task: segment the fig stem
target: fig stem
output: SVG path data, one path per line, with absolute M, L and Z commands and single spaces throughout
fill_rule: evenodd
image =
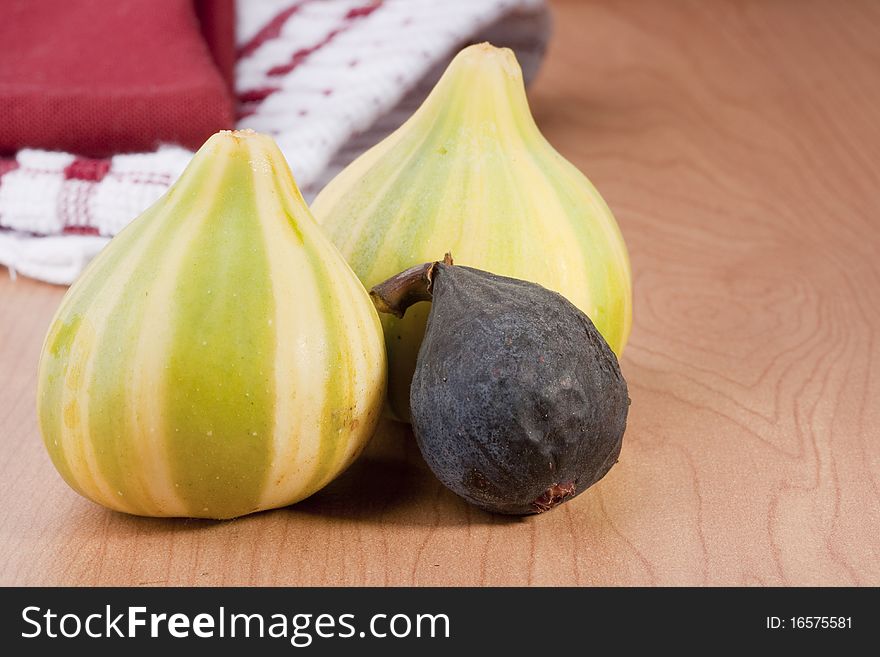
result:
M 438 262 L 431 262 L 415 266 L 391 277 L 385 281 L 374 286 L 369 293 L 371 299 L 378 312 L 389 314 L 402 318 L 410 306 L 421 301 L 430 301 L 432 297 L 433 278 Z M 453 264 L 451 254 L 447 253 L 444 258 L 443 263 L 449 265 Z

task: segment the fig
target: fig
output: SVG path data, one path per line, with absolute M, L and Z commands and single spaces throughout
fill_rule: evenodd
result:
M 377 313 L 361 283 L 312 218 L 280 151 L 271 138 L 250 131 L 222 132 L 210 137 L 167 193 L 110 242 L 66 294 L 45 339 L 38 374 L 38 417 L 43 439 L 57 471 L 77 492 L 104 506 L 136 515 L 228 518 L 297 502 L 327 484 L 355 458 L 371 435 L 383 407 L 386 378 L 384 343 Z
M 431 299 L 426 332 L 420 348 L 410 396 L 413 431 L 425 461 L 442 483 L 467 501 L 490 512 L 516 515 L 542 513 L 581 493 L 604 476 L 616 462 L 621 449 L 630 400 L 617 358 L 589 318 L 564 297 L 537 284 L 454 264 L 449 256 L 443 261 L 413 267 L 373 288 L 371 295 L 379 311 L 402 316 L 411 304 Z
M 616 354 L 621 355 L 630 331 L 632 298 L 630 270 L 626 246 L 611 211 L 591 183 L 543 138 L 530 112 L 519 65 L 512 51 L 484 43 L 467 47 L 458 53 L 421 107 L 400 128 L 349 165 L 323 189 L 311 205 L 314 215 L 368 289 L 404 269 L 435 259 L 438 253 L 453 252 L 459 264 L 533 282 L 562 294 L 589 316 Z M 401 319 L 389 315 L 382 318 L 389 359 L 389 403 L 393 417 L 408 421 L 410 384 L 427 317 L 427 309 L 416 306 Z

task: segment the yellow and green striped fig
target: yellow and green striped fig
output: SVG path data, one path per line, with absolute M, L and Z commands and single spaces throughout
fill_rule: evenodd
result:
M 425 102 L 404 125 L 347 167 L 318 196 L 311 207 L 314 215 L 368 289 L 401 271 L 451 252 L 456 263 L 536 283 L 564 295 L 590 318 L 617 355 L 621 355 L 631 327 L 631 277 L 626 246 L 611 211 L 589 181 L 544 139 L 531 116 L 519 66 L 512 51 L 481 43 L 464 49 L 456 56 Z M 389 360 L 389 400 L 392 412 L 400 419 L 408 419 L 409 388 L 428 313 L 425 303 L 410 308 L 403 319 L 382 315 Z
M 227 518 L 287 505 L 311 495 L 339 474 L 357 455 L 371 435 L 382 409 L 386 380 L 385 351 L 378 317 L 361 283 L 309 214 L 281 152 L 270 138 L 249 131 L 221 132 L 210 138 L 166 194 L 109 243 L 67 293 L 47 334 L 39 367 L 38 410 L 40 429 L 53 463 L 66 482 L 84 496 L 107 507 L 137 515 Z

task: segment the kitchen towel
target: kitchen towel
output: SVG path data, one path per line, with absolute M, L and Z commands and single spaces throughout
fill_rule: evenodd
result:
M 249 128 L 272 135 L 281 148 L 306 198 L 310 199 L 351 160 L 399 126 L 420 104 L 456 51 L 466 44 L 485 40 L 514 49 L 528 81 L 536 72 L 549 36 L 549 13 L 542 0 L 237 0 L 235 84 L 239 128 Z M 152 152 L 120 154 L 104 158 L 89 158 L 63 152 L 23 149 L 12 158 L 0 159 L 0 263 L 20 274 L 58 284 L 70 284 L 106 242 L 167 190 L 189 161 L 193 151 L 168 144 Z

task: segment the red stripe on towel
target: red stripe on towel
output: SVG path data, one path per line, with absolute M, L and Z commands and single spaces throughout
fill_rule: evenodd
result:
M 247 42 L 238 49 L 237 56 L 240 59 L 251 55 L 265 42 L 278 37 L 283 27 L 289 18 L 299 11 L 302 7 L 310 2 L 310 0 L 299 0 L 276 15 Z
M 270 95 L 278 91 L 278 87 L 266 87 L 262 88 L 254 89 L 239 93 L 238 98 L 239 102 L 244 103 L 260 102 Z
M 77 157 L 63 170 L 64 182 L 59 193 L 57 210 L 63 226 L 62 231 L 66 234 L 98 234 L 98 229 L 92 225 L 90 198 L 96 189 L 96 185 L 108 174 L 112 161 L 108 158 L 97 159 L 81 157 Z
M 367 17 L 382 6 L 384 0 L 372 0 L 366 4 L 350 9 L 343 18 L 340 26 L 331 30 L 317 43 L 312 46 L 297 50 L 291 57 L 289 62 L 272 67 L 267 73 L 268 76 L 280 76 L 291 72 L 309 58 L 314 53 L 328 45 L 339 35 L 350 29 L 357 20 Z M 278 87 L 264 87 L 241 92 L 238 96 L 239 104 L 238 119 L 243 119 L 255 113 L 260 103 L 277 91 Z M 260 32 L 267 31 L 267 39 L 276 37 L 284 22 L 288 18 L 294 13 L 293 8 L 289 8 L 290 13 L 282 20 L 274 33 L 268 31 L 269 27 L 285 13 L 280 14 Z M 326 89 L 324 95 L 329 95 Z
M 63 173 L 65 180 L 79 180 L 93 182 L 100 182 L 109 171 L 111 164 L 110 159 L 95 159 L 78 157 L 70 164 L 65 168 Z
M 68 225 L 63 228 L 62 234 L 69 235 L 99 235 L 100 233 L 98 228 L 92 226 L 82 225 Z
M 15 158 L 0 158 L 0 177 L 9 172 L 19 168 L 19 164 Z
M 285 75 L 299 66 L 310 56 L 330 43 L 340 34 L 348 30 L 355 21 L 369 16 L 382 5 L 383 0 L 372 0 L 369 4 L 353 8 L 343 17 L 343 25 L 330 31 L 322 40 L 312 46 L 297 50 L 292 56 L 288 63 L 273 67 L 266 72 L 268 76 Z

